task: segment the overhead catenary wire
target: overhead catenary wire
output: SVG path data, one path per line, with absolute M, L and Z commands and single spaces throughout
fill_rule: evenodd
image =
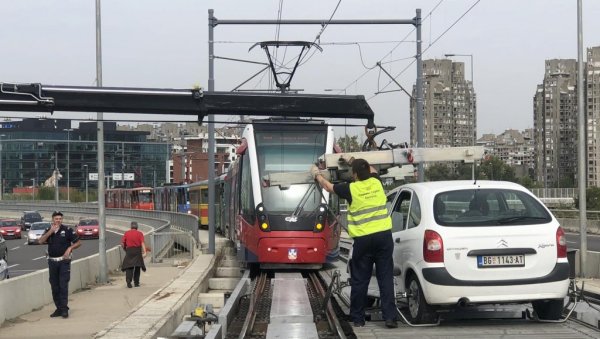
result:
M 448 27 L 436 38 L 430 43 L 428 47 L 423 50 L 421 54 L 423 55 L 427 51 L 437 42 L 459 22 L 482 0 L 477 0 L 460 16 Z M 406 66 L 403 70 L 393 77 L 394 80 L 390 80 L 385 86 L 377 92 L 383 93 L 381 91 L 385 90 L 392 83 L 401 75 L 413 64 L 417 61 L 414 58 L 413 61 Z M 368 101 L 379 94 L 375 94 L 370 97 L 366 100 Z
M 379 63 L 380 61 L 383 65 L 383 60 L 394 52 L 401 44 L 406 42 L 409 36 L 411 36 L 416 29 L 416 27 L 412 27 L 414 28 L 408 32 L 391 50 L 378 60 Z M 372 70 L 376 68 L 377 61 L 374 66 L 370 67 L 367 67 L 367 70 L 359 75 L 359 76 L 348 84 L 342 89 L 347 89 L 358 82 L 361 79 L 368 73 Z M 444 0 L 440 0 L 429 12 L 429 14 L 422 19 L 422 23 L 423 22 L 429 19 L 434 11 L 442 4 Z M 412 56 L 408 58 L 415 58 Z
M 342 1 L 343 0 L 339 0 L 328 20 L 327 23 L 324 24 L 319 32 L 313 41 L 313 43 L 315 43 L 320 40 L 321 37 L 325 30 L 326 29 L 336 13 Z M 307 57 L 308 53 L 304 55 L 301 59 L 299 63 L 299 67 L 303 65 L 309 61 L 314 55 L 317 52 L 314 49 L 311 55 Z M 303 59 L 307 58 L 305 61 Z

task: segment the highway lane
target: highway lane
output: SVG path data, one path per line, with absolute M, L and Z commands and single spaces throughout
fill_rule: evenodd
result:
M 27 239 L 24 235 L 22 239 L 7 239 L 7 246 L 9 250 L 8 255 L 8 264 L 10 276 L 13 277 L 29 273 L 42 269 L 47 268 L 47 263 L 45 256 L 47 245 L 27 245 Z M 99 246 L 97 238 L 81 240 L 82 244 L 73 254 L 73 259 L 80 259 L 98 253 Z M 117 246 L 120 242 L 123 232 L 107 229 L 106 236 L 106 248 L 109 249 Z

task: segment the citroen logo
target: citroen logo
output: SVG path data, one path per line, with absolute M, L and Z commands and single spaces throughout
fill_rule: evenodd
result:
M 497 247 L 503 247 L 507 248 L 508 247 L 508 243 L 503 239 L 502 239 L 497 243 Z

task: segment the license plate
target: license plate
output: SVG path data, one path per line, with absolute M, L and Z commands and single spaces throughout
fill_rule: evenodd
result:
M 84 232 L 85 235 L 92 235 L 92 232 Z
M 525 266 L 524 255 L 505 255 L 501 256 L 477 256 L 477 264 L 479 268 L 496 267 L 516 267 Z

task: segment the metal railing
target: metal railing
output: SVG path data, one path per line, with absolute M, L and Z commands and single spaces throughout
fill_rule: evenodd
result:
M 166 255 L 170 255 L 170 249 L 166 247 L 173 244 L 182 244 L 193 256 L 193 247 L 200 246 L 198 228 L 198 219 L 195 215 L 161 211 L 134 210 L 126 209 L 110 209 L 106 208 L 106 216 L 111 218 L 122 217 L 125 219 L 134 219 L 154 229 L 150 232 L 152 252 L 151 250 L 152 262 L 158 261 Z M 59 210 L 66 214 L 85 215 L 98 215 L 98 209 L 96 205 L 82 203 L 78 204 L 72 203 L 56 203 L 25 201 L 0 201 L 0 209 L 16 211 L 34 210 L 48 212 Z M 179 236 L 167 236 L 167 234 L 173 234 L 178 233 L 172 231 L 180 231 Z M 186 236 L 190 238 L 188 241 L 181 240 Z M 174 238 L 178 241 L 165 241 Z
M 195 246 L 193 238 L 187 233 L 177 232 L 156 232 L 152 238 L 152 246 L 161 249 L 161 252 L 155 254 L 157 258 L 184 259 L 193 259 Z
M 531 192 L 539 198 L 574 198 L 578 196 L 578 188 L 531 188 Z

